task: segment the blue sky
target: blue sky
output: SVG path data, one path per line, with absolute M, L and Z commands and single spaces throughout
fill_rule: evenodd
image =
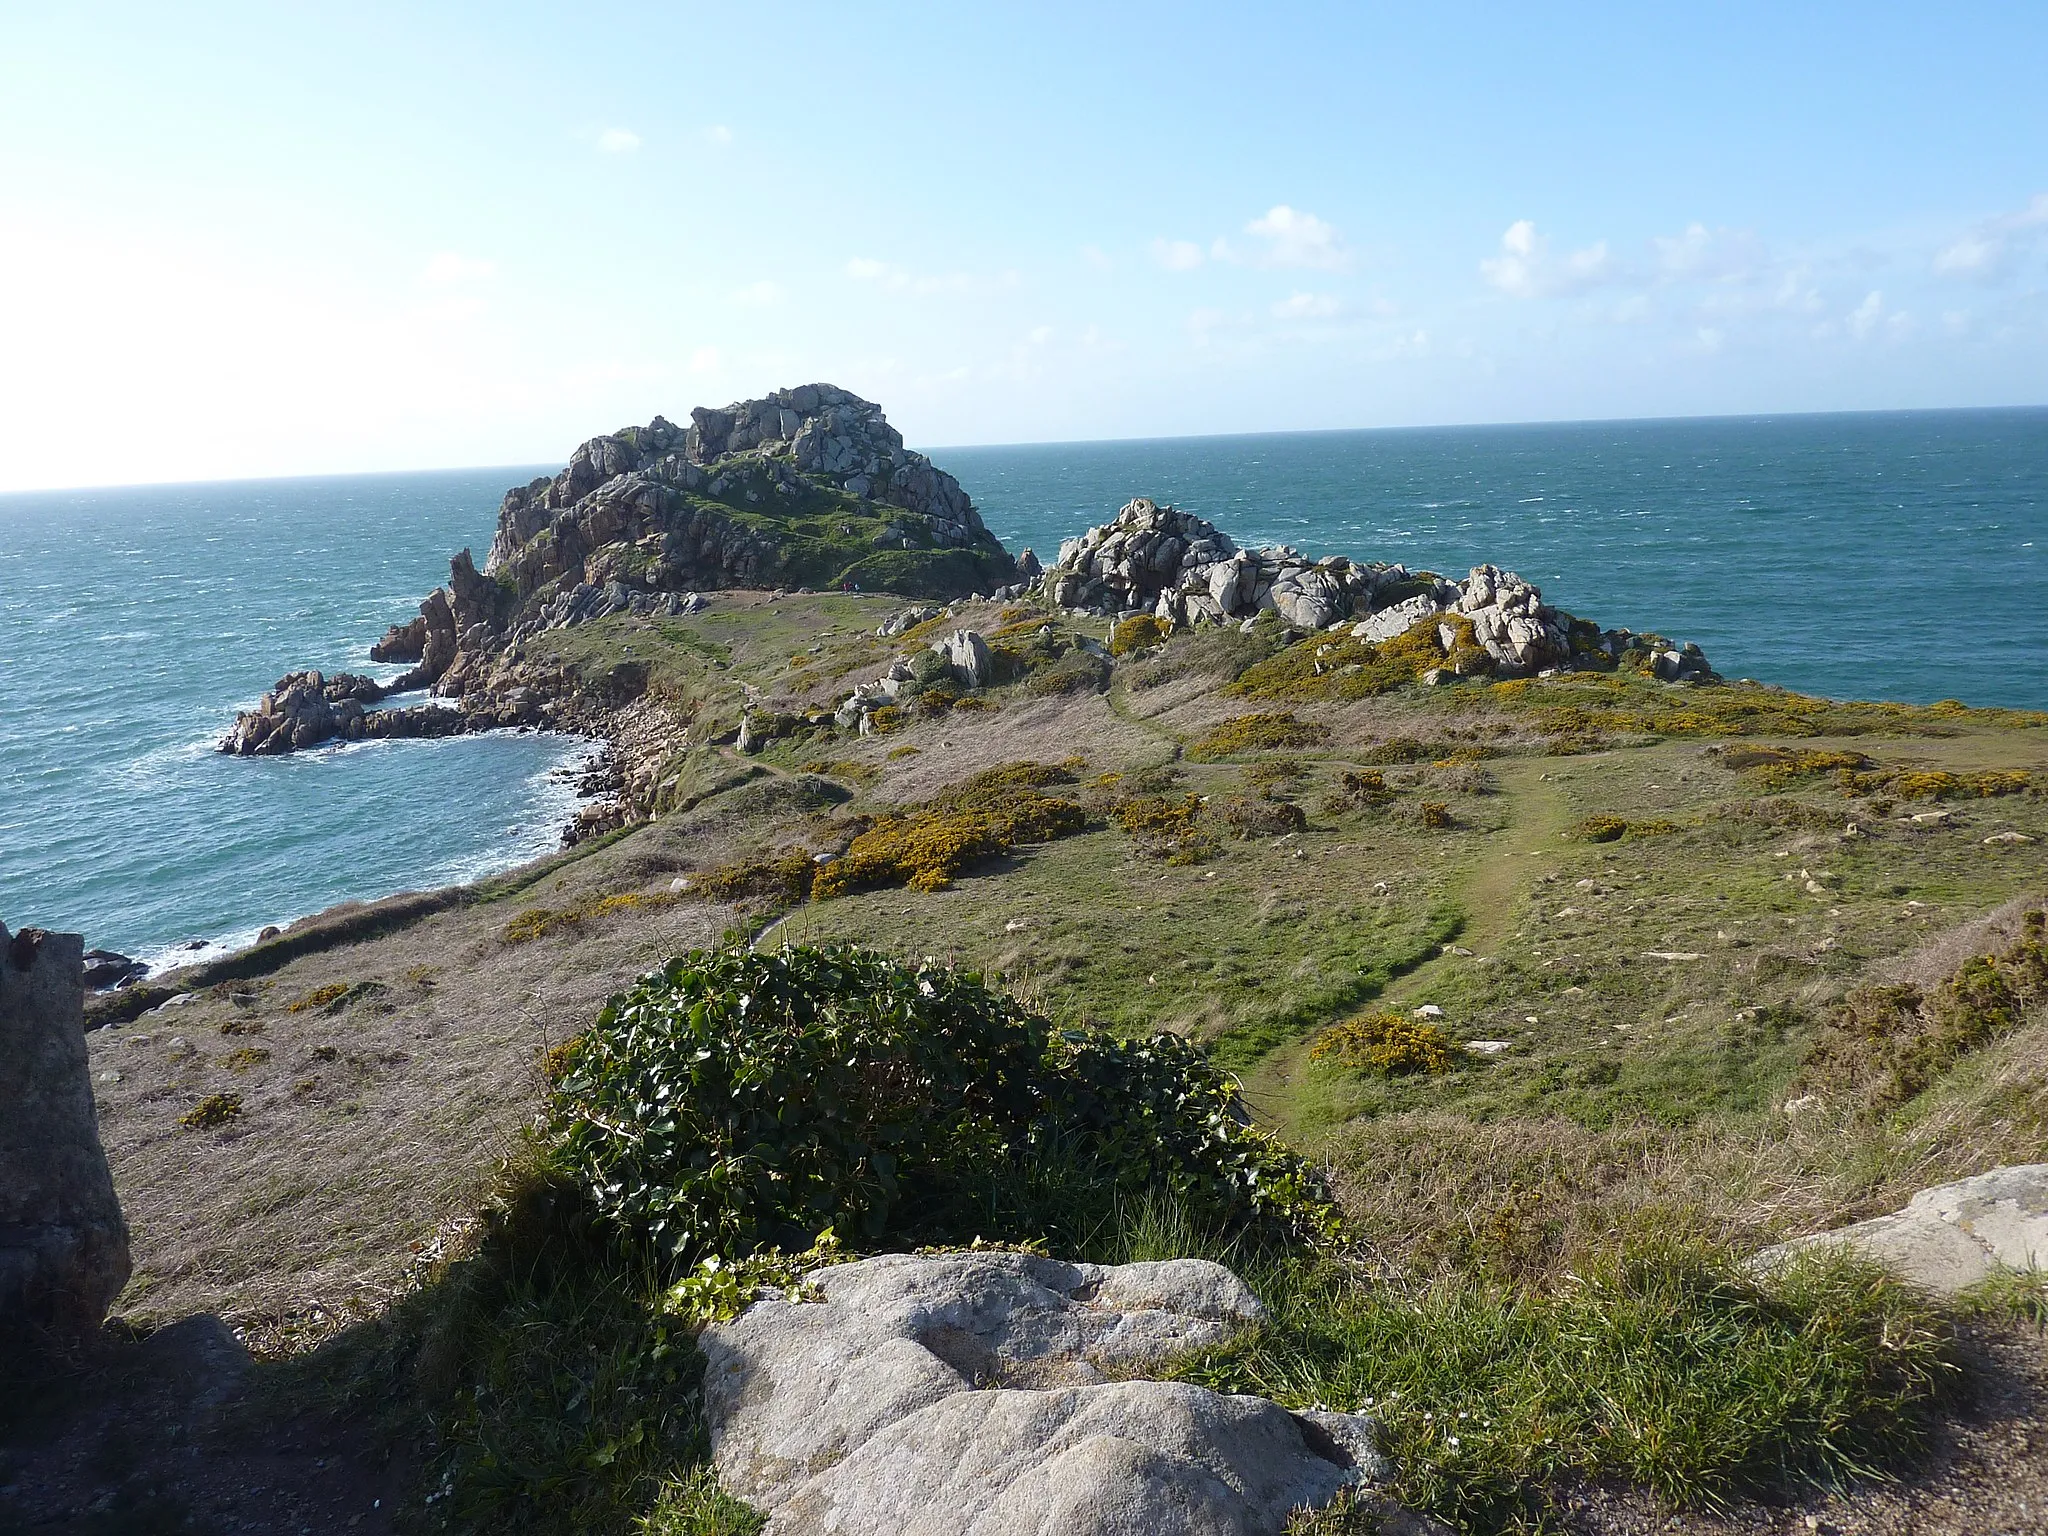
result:
M 1726 5 L 1701 6 L 961 5 L 30 5 L 0 0 L 0 488 L 559 460 L 595 431 L 820 378 L 877 398 L 917 445 L 1454 422 L 2048 402 L 2048 6 Z

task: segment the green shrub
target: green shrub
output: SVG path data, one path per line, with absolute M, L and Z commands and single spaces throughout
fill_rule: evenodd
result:
M 1025 686 L 1025 691 L 1032 696 L 1056 696 L 1100 692 L 1109 684 L 1110 665 L 1104 658 L 1076 648 L 1055 661 L 1033 670 Z
M 1309 1167 L 1245 1121 L 1235 1083 L 1178 1036 L 1126 1042 L 1083 1031 L 1058 1032 L 971 973 L 905 965 L 860 949 L 795 947 L 772 954 L 702 950 L 677 959 L 607 1005 L 551 1099 L 551 1133 L 559 1161 L 581 1183 L 607 1227 L 669 1265 L 806 1247 L 823 1232 L 862 1246 L 987 1237 L 1042 1237 L 1077 1247 L 1117 1198 L 1161 1190 L 1213 1222 L 1298 1235 L 1329 1230 L 1331 1211 Z

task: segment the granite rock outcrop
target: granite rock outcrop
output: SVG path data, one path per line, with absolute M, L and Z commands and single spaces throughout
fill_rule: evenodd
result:
M 1062 543 L 1057 562 L 1038 578 L 1046 598 L 1060 607 L 1108 617 L 1148 612 L 1177 625 L 1248 621 L 1267 611 L 1301 631 L 1348 627 L 1357 637 L 1383 643 L 1432 618 L 1467 619 L 1489 673 L 1511 677 L 1590 666 L 1609 667 L 1630 651 L 1645 657 L 1649 668 L 1667 681 L 1706 681 L 1714 676 L 1698 646 L 1673 647 L 1659 638 L 1600 628 L 1547 604 L 1535 584 L 1491 564 L 1475 567 L 1462 583 L 1397 564 L 1357 562 L 1339 555 L 1313 559 L 1288 546 L 1242 549 L 1214 524 L 1176 508 L 1138 497 L 1124 506 L 1113 521 Z
M 1916 1193 L 1902 1210 L 1780 1245 L 1757 1256 L 1759 1265 L 1768 1269 L 1800 1252 L 1846 1249 L 1897 1273 L 1901 1278 L 1938 1295 L 1953 1296 L 2002 1272 L 2037 1272 L 2048 1268 L 2048 1163 L 2005 1167 Z
M 1260 1398 L 1224 1395 L 1183 1383 L 1130 1379 L 1166 1354 L 1216 1344 L 1264 1315 L 1256 1296 L 1227 1268 L 1198 1259 L 1104 1267 L 1009 1252 L 885 1256 L 814 1272 L 803 1296 L 765 1300 L 704 1334 L 706 1416 L 721 1484 L 768 1512 L 770 1536 L 829 1530 L 848 1536 L 1022 1536 L 1056 1531 L 1076 1536 L 1279 1536 L 1294 1510 L 1319 1508 L 1344 1488 L 1375 1489 L 1390 1475 L 1371 1419 L 1333 1412 L 1292 1413 Z
M 620 581 L 648 592 L 854 583 L 888 589 L 890 566 L 867 566 L 863 557 L 879 550 L 960 551 L 976 556 L 974 591 L 1017 581 L 1015 564 L 986 528 L 959 481 L 905 446 L 879 406 L 829 384 L 811 384 L 717 409 L 697 408 L 687 428 L 661 418 L 584 442 L 561 472 L 507 492 L 485 571 L 520 601 L 546 589 Z M 824 524 L 795 539 L 777 522 L 800 512 Z
M 128 1236 L 98 1133 L 84 1030 L 84 948 L 80 937 L 28 928 L 11 935 L 0 925 L 0 1350 L 81 1340 L 95 1334 L 130 1274 Z

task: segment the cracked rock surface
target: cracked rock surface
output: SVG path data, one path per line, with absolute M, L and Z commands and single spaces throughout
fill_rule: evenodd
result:
M 2048 1267 L 2048 1163 L 2003 1168 L 1918 1192 L 1902 1211 L 1796 1240 L 1765 1251 L 1758 1259 L 1766 1265 L 1797 1252 L 1821 1246 L 1848 1246 L 1909 1281 L 1938 1294 L 1953 1295 L 1987 1279 L 2000 1270 L 2028 1271 Z
M 1265 1314 L 1255 1295 L 1227 1268 L 1197 1259 L 1103 1267 L 1013 1253 L 968 1253 L 932 1256 L 887 1255 L 817 1272 L 809 1290 L 822 1300 L 762 1300 L 735 1321 L 705 1330 L 706 1405 L 716 1466 L 724 1487 L 769 1512 L 771 1536 L 830 1531 L 841 1536 L 1025 1536 L 1279 1536 L 1292 1510 L 1320 1507 L 1349 1485 L 1379 1486 L 1390 1474 L 1372 1420 L 1347 1414 L 1293 1413 L 1261 1398 L 1225 1395 L 1187 1384 L 1123 1378 L 1170 1353 L 1217 1343 Z

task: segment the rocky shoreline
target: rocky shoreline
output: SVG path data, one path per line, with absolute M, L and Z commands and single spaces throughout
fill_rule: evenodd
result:
M 662 419 L 584 442 L 561 472 L 506 492 L 484 570 L 466 548 L 451 559 L 449 580 L 371 648 L 372 660 L 412 664 L 390 685 L 353 673 L 289 672 L 218 743 L 229 755 L 274 756 L 334 742 L 446 736 L 496 729 L 547 729 L 591 736 L 605 746 L 578 788 L 588 802 L 563 834 L 565 846 L 652 815 L 662 763 L 706 739 L 748 744 L 750 716 L 743 712 L 736 733 L 699 730 L 650 689 L 646 668 L 628 660 L 593 677 L 544 654 L 535 639 L 621 614 L 660 620 L 697 614 L 727 589 L 888 591 L 941 603 L 907 609 L 898 632 L 976 596 L 1009 601 L 1031 594 L 1051 610 L 1114 621 L 1149 615 L 1164 629 L 1229 624 L 1247 628 L 1269 613 L 1291 634 L 1321 631 L 1381 645 L 1434 620 L 1445 661 L 1423 679 L 1433 684 L 1629 667 L 1673 684 L 1718 680 L 1698 646 L 1599 626 L 1545 603 L 1537 586 L 1490 564 L 1457 581 L 1397 564 L 1304 554 L 1288 546 L 1244 548 L 1209 521 L 1141 496 L 1063 546 L 1049 568 L 1028 548 L 1013 558 L 987 530 L 959 482 L 904 446 L 878 406 L 831 385 L 807 385 L 715 410 L 697 408 L 687 429 Z M 855 686 L 825 718 L 857 735 L 906 687 L 912 662 L 926 651 L 971 689 L 991 665 L 986 637 L 964 629 L 909 649 L 879 678 Z M 423 689 L 430 701 L 382 708 L 391 699 Z

